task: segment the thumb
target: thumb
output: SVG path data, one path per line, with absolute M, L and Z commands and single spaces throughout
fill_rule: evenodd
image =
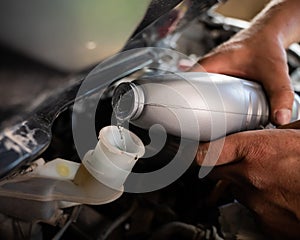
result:
M 294 93 L 288 73 L 280 72 L 277 74 L 273 74 L 265 77 L 263 82 L 263 86 L 268 96 L 270 104 L 270 121 L 276 125 L 283 125 L 289 123 L 291 119 L 292 113 L 292 109 L 294 98 Z M 269 79 L 272 77 L 274 79 Z

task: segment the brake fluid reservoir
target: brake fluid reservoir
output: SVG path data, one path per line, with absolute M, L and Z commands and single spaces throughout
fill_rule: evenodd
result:
M 116 117 L 123 121 L 128 120 L 133 124 L 142 128 L 149 128 L 155 124 L 160 124 L 165 128 L 167 132 L 173 135 L 201 141 L 209 141 L 226 135 L 232 133 L 246 130 L 257 129 L 268 124 L 269 118 L 269 108 L 267 99 L 261 86 L 254 82 L 220 74 L 205 73 L 197 72 L 180 73 L 159 75 L 141 78 L 129 83 L 122 83 L 115 90 L 112 102 Z M 293 120 L 298 119 L 300 114 L 300 104 L 299 97 L 295 95 L 293 114 Z
M 127 177 L 131 171 L 138 158 L 142 157 L 145 151 L 142 141 L 133 133 L 127 129 L 123 129 L 122 140 L 117 126 L 107 126 L 101 129 L 99 136 L 99 141 L 94 150 L 90 150 L 85 156 L 81 164 L 61 159 L 55 159 L 37 167 L 33 171 L 23 175 L 18 175 L 10 179 L 6 179 L 0 182 L 0 212 L 10 216 L 29 221 L 40 219 L 48 219 L 55 215 L 58 208 L 62 208 L 82 204 L 89 204 L 98 205 L 107 203 L 113 201 L 122 195 L 124 189 L 123 185 Z M 33 213 L 27 211 L 19 213 L 12 203 L 22 204 L 29 209 L 32 204 L 40 206 L 37 212 Z

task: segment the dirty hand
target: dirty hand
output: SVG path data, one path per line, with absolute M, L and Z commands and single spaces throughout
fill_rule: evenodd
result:
M 220 73 L 240 77 L 260 82 L 263 86 L 269 98 L 271 109 L 271 113 L 270 120 L 276 125 L 283 125 L 290 121 L 292 105 L 294 96 L 288 72 L 287 59 L 285 49 L 292 43 L 300 40 L 300 32 L 299 28 L 300 16 L 300 11 L 298 11 L 300 4 L 300 0 L 286 0 L 278 1 L 276 0 L 266 7 L 252 22 L 249 28 L 243 30 L 202 58 L 199 62 L 200 65 L 195 66 L 191 71 L 203 71 L 203 67 L 207 72 Z
M 265 36 L 262 34 L 256 34 L 256 37 L 250 37 L 247 30 L 237 35 L 225 43 L 216 48 L 215 50 L 203 58 L 199 63 L 207 72 L 220 73 L 252 80 L 259 82 L 262 84 L 268 95 L 271 107 L 271 120 L 274 124 L 279 125 L 285 124 L 290 121 L 292 105 L 294 97 L 294 94 L 290 82 L 285 50 L 280 41 L 269 36 Z M 193 71 L 198 71 L 198 69 L 194 67 Z
M 209 143 L 200 144 L 197 154 L 196 161 L 201 166 L 206 155 L 206 162 L 214 163 L 215 151 L 207 151 L 209 144 L 211 144 L 212 149 L 217 148 L 221 150 L 220 155 L 215 166 L 209 176 L 215 179 L 223 179 L 229 182 L 234 195 L 236 199 L 253 211 L 263 230 L 279 239 L 295 238 L 299 239 L 300 235 L 300 134 L 300 130 L 295 130 L 272 129 L 268 130 L 247 131 L 235 134 L 226 137 L 223 148 L 220 140 Z

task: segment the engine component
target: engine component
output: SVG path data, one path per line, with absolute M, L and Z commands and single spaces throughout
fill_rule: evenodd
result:
M 37 220 L 44 221 L 50 221 L 59 211 L 59 209 L 81 204 L 90 204 L 97 205 L 110 202 L 120 197 L 123 191 L 123 184 L 135 163 L 144 153 L 144 146 L 140 139 L 134 134 L 128 130 L 123 129 L 122 140 L 117 126 L 107 126 L 100 131 L 99 138 L 99 142 L 94 150 L 87 153 L 81 165 L 77 163 L 60 159 L 53 160 L 44 165 L 37 167 L 33 172 L 18 176 L 0 183 L 0 212 L 5 213 L 6 215 L 29 221 Z M 14 205 L 21 203 L 29 210 L 20 212 Z M 123 142 L 126 150 L 120 149 Z M 30 206 L 39 206 L 34 208 Z M 32 211 L 33 208 L 37 211 Z

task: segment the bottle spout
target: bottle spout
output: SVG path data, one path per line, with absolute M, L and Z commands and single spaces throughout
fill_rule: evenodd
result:
M 143 109 L 144 105 L 144 94 L 142 89 L 137 85 L 133 83 L 121 83 L 115 90 L 113 95 L 112 102 L 114 113 L 117 119 L 121 122 L 123 122 L 129 120 L 133 120 L 139 117 Z

